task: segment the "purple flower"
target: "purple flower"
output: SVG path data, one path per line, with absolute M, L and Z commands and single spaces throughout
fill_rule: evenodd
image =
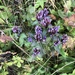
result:
M 48 26 L 48 24 L 50 24 L 52 20 L 48 17 L 45 17 L 41 22 L 42 25 L 44 26 Z
M 48 29 L 49 34 L 50 33 L 53 33 L 54 29 L 52 28 L 54 27 Z
M 48 16 L 49 12 L 45 7 L 44 9 L 38 12 L 36 16 L 37 20 L 39 21 L 43 19 L 44 17 Z
M 43 42 L 47 41 L 46 40 L 46 36 L 43 37 Z
M 28 42 L 32 42 L 32 38 L 30 37 L 28 37 Z
M 19 27 L 18 26 L 14 26 L 12 29 L 13 33 L 17 33 L 20 34 L 22 31 L 23 30 Z
M 35 33 L 37 34 L 41 34 L 42 32 L 42 28 L 40 26 L 36 26 L 35 29 Z
M 40 53 L 40 49 L 36 48 L 34 48 L 33 53 L 34 55 L 38 55 Z
M 37 20 L 39 21 L 43 19 L 43 10 L 42 10 L 38 12 L 36 16 Z
M 39 23 L 42 24 L 44 26 L 46 26 L 46 22 L 43 20 Z
M 54 31 L 57 33 L 59 30 L 60 26 L 54 26 Z
M 18 32 L 18 26 L 14 26 L 12 29 L 13 32 L 16 33 Z
M 67 42 L 68 38 L 67 34 L 64 34 L 62 37 L 61 41 L 62 43 L 63 44 Z
M 58 38 L 58 40 L 54 42 L 54 46 L 56 46 L 60 44 L 60 40 Z
M 42 39 L 42 28 L 40 26 L 36 26 L 35 29 L 35 34 L 36 32 L 35 37 L 35 38 L 37 41 L 41 41 Z
M 44 17 L 48 16 L 49 12 L 47 9 L 48 8 L 44 8 L 43 12 L 44 14 L 43 15 Z
M 48 32 L 51 34 L 49 35 L 56 34 L 59 30 L 60 26 L 55 26 L 53 27 L 48 29 Z
M 42 35 L 40 34 L 36 34 L 35 37 L 36 40 L 38 41 L 42 41 Z

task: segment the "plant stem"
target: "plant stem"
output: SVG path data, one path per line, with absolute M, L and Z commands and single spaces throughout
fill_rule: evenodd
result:
M 52 75 L 53 75 L 57 72 L 58 72 L 64 68 L 65 67 L 75 62 L 75 60 L 71 62 L 58 69 L 51 74 Z

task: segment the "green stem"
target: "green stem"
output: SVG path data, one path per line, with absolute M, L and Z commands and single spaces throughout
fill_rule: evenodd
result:
M 58 72 L 67 66 L 75 62 L 75 60 L 71 62 L 58 69 L 51 74 L 52 75 L 53 75 L 57 72 Z
M 46 64 L 50 59 L 52 57 L 50 56 L 47 60 L 41 67 L 39 70 L 41 70 Z M 34 75 L 38 75 L 38 71 L 34 73 L 36 74 Z

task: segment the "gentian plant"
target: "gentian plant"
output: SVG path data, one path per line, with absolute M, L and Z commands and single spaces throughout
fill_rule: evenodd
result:
M 49 15 L 49 10 L 48 12 L 47 8 L 42 9 L 44 10 L 39 11 L 36 15 L 36 20 L 38 21 L 38 25 L 36 25 L 34 30 L 36 30 L 33 32 L 36 32 L 32 35 L 34 36 L 30 36 L 29 34 L 28 41 L 29 42 L 31 43 L 32 50 L 32 54 L 35 58 L 37 56 L 41 56 L 42 58 L 43 55 L 55 50 L 60 54 L 61 54 L 60 50 L 62 49 L 62 46 L 65 42 L 66 44 L 67 38 L 68 40 L 67 34 L 63 34 L 59 33 L 60 27 L 60 26 L 51 25 L 53 24 L 51 23 L 52 21 L 51 17 Z

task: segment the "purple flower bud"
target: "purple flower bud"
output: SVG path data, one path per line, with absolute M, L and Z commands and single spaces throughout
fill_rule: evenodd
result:
M 49 35 L 56 34 L 59 30 L 60 26 L 55 26 L 53 27 L 48 29 L 48 32 L 51 34 Z
M 54 26 L 54 31 L 57 33 L 59 30 L 60 26 Z
M 37 20 L 39 21 L 43 19 L 43 10 L 41 10 L 41 12 L 40 10 L 36 16 Z
M 35 37 L 36 40 L 38 41 L 42 41 L 42 35 L 40 34 L 36 34 Z
M 67 42 L 68 38 L 67 34 L 64 34 L 62 37 L 61 41 L 62 43 L 63 44 Z
M 49 28 L 48 31 L 50 33 L 51 33 L 55 30 L 53 28 Z
M 44 26 L 48 26 L 48 24 L 50 24 L 52 20 L 48 17 L 45 17 L 41 22 L 42 25 Z
M 47 41 L 46 40 L 46 36 L 43 37 L 43 42 Z
M 13 33 L 17 33 L 18 31 L 18 26 L 14 26 L 12 29 Z
M 30 37 L 28 37 L 28 42 L 32 42 L 32 38 Z
M 40 26 L 36 26 L 35 29 L 35 33 L 37 34 L 41 34 L 42 32 L 42 28 Z
M 46 26 L 46 22 L 43 20 L 39 23 L 42 24 L 44 26 Z
M 36 16 L 37 20 L 39 21 L 43 19 L 44 17 L 48 16 L 49 12 L 45 7 L 44 9 L 38 12 Z
M 54 42 L 54 46 L 56 46 L 60 44 L 60 40 L 58 38 L 58 40 Z
M 20 27 L 16 26 L 15 25 L 12 29 L 13 33 L 18 33 L 18 36 L 22 31 L 22 29 Z
M 40 49 L 36 48 L 33 50 L 33 54 L 36 55 L 38 55 L 40 53 Z
M 43 15 L 44 17 L 48 16 L 49 12 L 47 9 L 48 8 L 44 8 L 43 12 L 44 14 Z

